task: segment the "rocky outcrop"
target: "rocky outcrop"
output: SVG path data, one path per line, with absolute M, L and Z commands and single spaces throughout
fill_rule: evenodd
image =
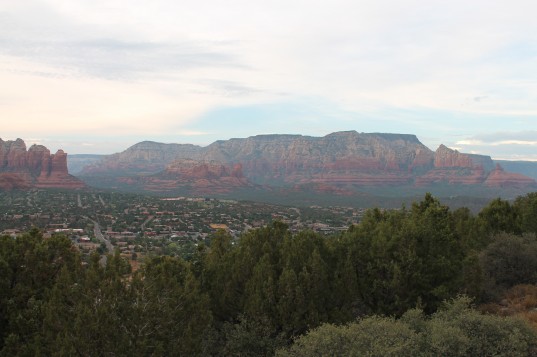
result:
M 415 178 L 414 182 L 416 186 L 426 186 L 434 184 L 445 183 L 452 185 L 479 185 L 483 183 L 486 177 L 486 174 L 482 166 L 474 164 L 471 156 L 451 149 L 442 144 L 436 151 L 434 155 L 434 168 Z
M 34 187 L 41 188 L 60 188 L 73 189 L 85 187 L 83 182 L 69 174 L 67 168 L 67 154 L 60 150 L 54 155 L 50 155 L 50 151 L 45 147 L 41 145 L 33 145 L 27 150 L 24 142 L 21 138 L 14 141 L 4 141 L 0 139 L 0 189 L 25 189 Z
M 16 171 L 21 168 L 26 168 L 26 146 L 23 140 L 19 138 L 14 141 L 4 141 L 0 139 L 0 146 L 3 146 L 0 150 L 0 155 L 2 164 L 0 167 L 8 171 Z
M 243 176 L 242 167 L 240 164 L 229 165 L 215 161 L 202 161 L 187 159 L 182 159 L 173 162 L 161 173 L 150 176 L 146 176 L 134 178 L 134 182 L 129 182 L 141 185 L 145 190 L 154 191 L 187 191 L 193 194 L 213 194 L 226 193 L 238 188 L 254 186 Z M 122 181 L 128 183 L 124 178 Z
M 517 188 L 522 187 L 535 186 L 537 182 L 533 179 L 528 177 L 521 174 L 513 173 L 506 172 L 498 163 L 495 169 L 490 173 L 485 181 L 485 185 L 491 187 L 501 187 L 499 188 L 513 187 Z
M 415 178 L 415 185 L 420 186 L 425 186 L 433 184 L 444 183 L 452 185 L 484 185 L 490 187 L 531 187 L 536 184 L 535 180 L 520 174 L 506 173 L 498 164 L 494 170 L 486 169 L 493 165 L 490 156 L 465 154 L 448 148 L 441 144 L 435 153 L 434 168 L 422 175 Z
M 451 168 L 455 167 L 460 168 L 473 168 L 474 166 L 473 162 L 469 155 L 459 153 L 457 150 L 453 150 L 449 148 L 442 144 L 436 151 L 434 157 L 434 168 Z

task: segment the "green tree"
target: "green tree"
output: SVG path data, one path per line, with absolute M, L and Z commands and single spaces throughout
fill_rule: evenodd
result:
M 400 314 L 409 308 L 421 303 L 428 312 L 433 312 L 442 300 L 455 295 L 461 288 L 463 277 L 464 244 L 454 228 L 454 221 L 448 207 L 441 205 L 439 201 L 427 194 L 422 202 L 413 204 L 410 210 L 387 211 L 373 210 L 366 213 L 362 222 L 343 236 L 342 242 L 349 250 L 358 283 L 359 301 L 375 313 L 388 314 Z
M 78 255 L 72 248 L 71 243 L 65 236 L 58 235 L 45 240 L 39 230 L 33 229 L 15 238 L 6 236 L 0 237 L 0 267 L 2 274 L 0 281 L 4 288 L 0 294 L 0 334 L 0 355 L 33 355 L 39 352 L 41 343 L 39 341 L 43 318 L 43 305 L 49 290 L 53 287 L 58 276 L 64 267 L 74 271 L 80 263 Z
M 523 232 L 529 233 L 533 233 L 537 234 L 537 193 L 533 192 L 526 195 L 527 196 L 519 197 L 515 200 L 513 207 L 517 212 L 519 217 L 520 229 Z
M 501 232 L 513 233 L 517 234 L 520 233 L 520 227 L 517 209 L 507 201 L 497 198 L 489 203 L 487 206 L 482 209 L 478 215 L 478 218 L 485 229 L 489 236 Z
M 537 237 L 533 234 L 525 234 L 521 236 L 506 233 L 502 233 L 493 237 L 492 241 L 481 253 L 479 257 L 480 265 L 480 269 L 483 275 L 485 299 L 494 299 L 500 296 L 504 291 L 513 286 L 520 284 L 537 284 Z

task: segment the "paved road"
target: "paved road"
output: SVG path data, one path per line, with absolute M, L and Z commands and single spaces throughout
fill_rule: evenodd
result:
M 109 240 L 106 239 L 102 233 L 101 230 L 100 226 L 98 222 L 86 216 L 85 217 L 85 218 L 93 222 L 94 226 L 94 233 L 96 238 L 100 241 L 104 243 L 107 249 L 109 254 L 113 254 L 114 252 L 114 247 Z M 105 265 L 107 260 L 106 255 L 102 255 L 104 256 L 101 258 L 101 262 L 104 266 Z
M 107 248 L 109 253 L 113 253 L 114 252 L 114 248 L 110 241 L 105 238 L 101 231 L 99 223 L 95 221 L 93 221 L 94 225 L 94 233 L 96 238 L 102 242 L 104 242 Z

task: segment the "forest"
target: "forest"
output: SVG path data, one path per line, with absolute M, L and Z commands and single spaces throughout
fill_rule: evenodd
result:
M 95 253 L 87 263 L 68 238 L 59 234 L 45 240 L 37 228 L 16 237 L 0 236 L 0 356 L 383 356 L 537 356 L 537 192 L 511 200 L 494 199 L 476 215 L 466 208 L 452 210 L 428 193 L 420 202 L 395 210 L 370 209 L 359 223 L 336 235 L 326 236 L 307 231 L 292 233 L 281 221 L 246 232 L 236 242 L 224 231 L 215 232 L 209 245 L 201 245 L 190 260 L 166 256 L 147 257 L 136 272 L 117 252 L 108 256 L 107 265 L 101 264 L 99 255 Z

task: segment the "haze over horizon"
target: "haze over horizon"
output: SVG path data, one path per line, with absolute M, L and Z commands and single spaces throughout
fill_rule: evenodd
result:
M 2 140 L 24 139 L 28 145 L 39 142 L 53 151 L 61 148 L 70 154 L 90 153 L 110 155 L 143 140 L 206 145 L 216 140 L 264 134 L 295 134 L 322 136 L 337 131 L 377 132 L 414 134 L 433 151 L 442 143 L 463 152 L 489 155 L 496 159 L 537 160 L 537 24 L 534 20 L 537 4 L 532 1 L 465 1 L 435 2 L 420 0 L 398 1 L 381 0 L 289 1 L 256 2 L 241 0 L 192 2 L 164 0 L 151 1 L 25 0 L 0 3 L 0 116 L 2 120 Z

